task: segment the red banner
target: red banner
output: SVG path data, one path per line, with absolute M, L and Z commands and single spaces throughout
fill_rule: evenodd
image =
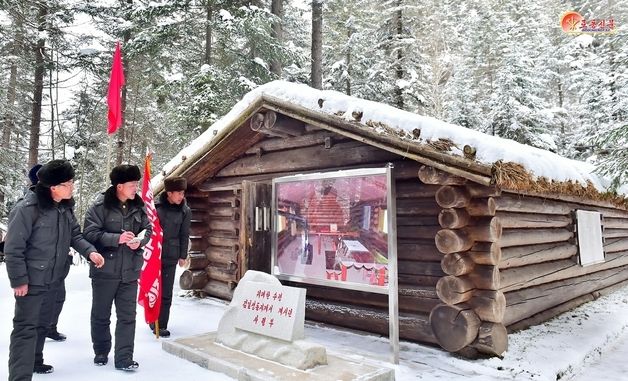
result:
M 158 320 L 161 302 L 161 257 L 163 234 L 155 206 L 153 194 L 150 186 L 151 156 L 147 155 L 145 161 L 141 197 L 145 204 L 145 208 L 152 227 L 152 233 L 149 242 L 145 245 L 143 254 L 144 260 L 139 281 L 139 288 L 138 303 L 144 307 L 145 315 L 145 319 L 147 323 L 152 323 Z
M 122 116 L 121 93 L 122 86 L 125 86 L 125 81 L 120 48 L 120 43 L 118 42 L 115 49 L 110 77 L 107 100 L 109 109 L 108 112 L 108 126 L 107 130 L 108 134 L 113 134 L 122 124 Z

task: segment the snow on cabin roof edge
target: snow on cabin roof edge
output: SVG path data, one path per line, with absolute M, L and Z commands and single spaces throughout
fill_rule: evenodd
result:
M 360 122 L 361 127 L 383 135 L 396 131 L 402 139 L 420 146 L 439 141 L 452 141 L 445 153 L 452 156 L 464 157 L 462 147 L 468 146 L 475 148 L 475 162 L 494 168 L 496 163 L 514 164 L 514 168 L 520 166 L 527 172 L 526 181 L 538 182 L 536 189 L 542 192 L 569 192 L 564 187 L 548 186 L 552 182 L 578 184 L 588 192 L 575 192 L 589 198 L 592 192 L 605 193 L 611 182 L 594 173 L 595 167 L 591 164 L 566 158 L 551 152 L 442 121 L 432 117 L 423 116 L 380 103 L 352 97 L 335 91 L 314 89 L 306 85 L 283 81 L 274 81 L 258 87 L 245 95 L 226 115 L 211 126 L 165 165 L 161 173 L 152 179 L 150 187 L 159 191 L 165 174 L 180 174 L 200 158 L 208 146 L 226 129 L 235 127 L 234 123 L 243 112 L 253 104 L 261 101 L 264 95 L 306 108 L 314 112 L 338 116 L 355 123 L 354 115 L 361 115 Z M 512 182 L 498 183 L 505 189 L 522 189 L 535 190 L 534 184 L 514 186 Z

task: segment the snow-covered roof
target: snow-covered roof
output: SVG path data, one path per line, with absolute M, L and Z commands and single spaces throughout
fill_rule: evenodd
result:
M 343 119 L 374 136 L 389 137 L 393 134 L 396 140 L 410 146 L 430 148 L 427 143 L 445 139 L 455 144 L 446 154 L 452 158 L 461 161 L 467 160 L 471 165 L 491 167 L 497 161 L 520 164 L 535 179 L 543 178 L 559 182 L 574 181 L 586 188 L 589 182 L 600 192 L 604 192 L 610 183 L 594 173 L 594 165 L 569 159 L 551 152 L 441 121 L 432 117 L 422 116 L 383 104 L 353 97 L 334 91 L 321 91 L 305 85 L 282 81 L 274 81 L 259 87 L 245 95 L 242 100 L 235 105 L 229 113 L 210 127 L 164 166 L 162 174 L 155 177 L 150 185 L 157 191 L 161 190 L 163 175 L 181 175 L 197 161 L 230 129 L 237 128 L 245 111 L 251 112 L 252 108 L 261 108 L 264 102 L 272 98 L 318 115 L 324 114 Z M 462 148 L 466 145 L 476 148 L 475 161 L 464 159 Z

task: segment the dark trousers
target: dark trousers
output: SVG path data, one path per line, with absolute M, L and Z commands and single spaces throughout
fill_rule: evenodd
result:
M 66 292 L 64 279 L 51 285 L 50 298 L 54 301 L 51 304 L 51 319 L 49 325 L 49 332 L 53 332 L 57 331 L 57 326 L 60 314 L 62 310 L 66 297 Z
M 95 354 L 108 354 L 112 346 L 112 339 L 110 329 L 110 321 L 112 304 L 115 303 L 117 320 L 115 334 L 115 340 L 114 361 L 116 366 L 123 364 L 129 360 L 133 359 L 136 316 L 137 281 L 126 283 L 119 280 L 92 278 L 92 287 L 91 334 Z
M 29 289 L 27 295 L 22 297 L 15 297 L 15 312 L 13 322 L 13 330 L 10 337 L 9 356 L 9 381 L 16 381 L 31 380 L 35 363 L 43 363 L 43 350 L 46 334 L 51 317 L 51 309 L 44 308 L 44 303 L 49 300 L 48 296 L 50 288 L 46 286 L 35 286 L 29 285 Z
M 169 320 L 170 308 L 172 303 L 174 282 L 177 263 L 173 264 L 162 264 L 162 296 L 160 309 L 159 322 L 159 327 L 163 329 L 167 329 L 168 324 Z

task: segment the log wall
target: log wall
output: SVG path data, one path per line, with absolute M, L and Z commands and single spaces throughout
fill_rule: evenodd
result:
M 439 222 L 442 229 L 436 233 L 435 243 L 442 256 L 441 266 L 447 275 L 438 281 L 436 288 L 441 303 L 431 311 L 430 322 L 439 345 L 450 351 L 457 351 L 466 355 L 476 355 L 480 352 L 495 355 L 503 353 L 507 347 L 507 329 L 520 329 L 547 319 L 594 298 L 603 289 L 610 289 L 615 285 L 624 283 L 628 278 L 628 213 L 615 209 L 509 193 L 471 183 L 428 167 L 422 167 L 419 174 L 421 181 L 439 186 L 435 196 L 440 207 Z M 579 265 L 573 213 L 578 209 L 596 211 L 603 213 L 605 262 L 585 267 Z
M 240 219 L 241 189 L 234 187 L 230 190 L 208 191 L 203 191 L 192 189 L 186 194 L 186 200 L 192 211 L 192 222 L 190 232 L 191 246 L 187 262 L 187 268 L 181 276 L 180 281 L 181 288 L 185 290 L 197 290 L 201 289 L 208 294 L 222 298 L 231 299 L 235 287 L 240 277 L 239 269 L 240 257 Z
M 267 182 L 273 178 L 298 173 L 329 171 L 356 168 L 383 167 L 389 162 L 393 162 L 397 194 L 398 244 L 399 270 L 399 304 L 402 323 L 400 335 L 402 339 L 436 343 L 429 324 L 429 313 L 438 303 L 436 292 L 436 283 L 444 274 L 440 265 L 441 255 L 436 248 L 433 237 L 439 229 L 438 218 L 439 209 L 434 196 L 439 187 L 422 184 L 417 177 L 419 164 L 396 155 L 332 133 L 318 130 L 296 136 L 278 137 L 267 137 L 248 149 L 238 158 L 217 172 L 215 176 L 198 185 L 208 195 L 205 208 L 207 212 L 208 240 L 196 239 L 195 250 L 214 253 L 213 258 L 219 257 L 223 262 L 213 261 L 206 255 L 209 262 L 204 268 L 214 289 L 206 285 L 203 289 L 211 295 L 229 298 L 227 286 L 235 283 L 238 279 L 228 278 L 223 270 L 216 272 L 215 267 L 223 269 L 227 261 L 234 260 L 233 253 L 237 240 L 230 224 L 232 217 L 240 213 L 244 219 L 243 212 L 232 205 L 211 203 L 212 197 L 230 198 L 244 180 Z M 387 299 L 385 295 L 357 292 L 341 289 L 300 284 L 293 285 L 307 288 L 306 318 L 384 334 L 388 332 L 388 314 Z M 244 237 L 240 237 L 240 242 L 245 242 Z M 334 314 L 329 313 L 330 308 L 334 310 Z

